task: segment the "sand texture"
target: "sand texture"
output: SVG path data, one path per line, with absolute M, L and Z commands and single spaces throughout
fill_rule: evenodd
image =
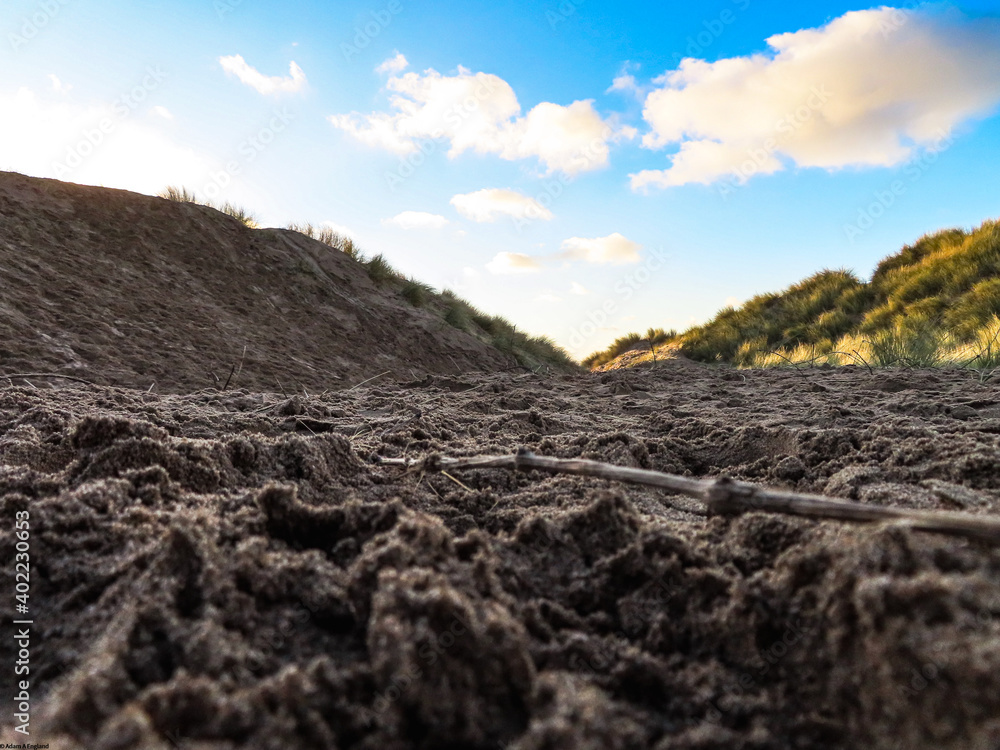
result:
M 246 390 L 169 394 L 41 380 L 0 388 L 0 559 L 13 559 L 15 513 L 31 512 L 34 740 L 65 750 L 282 748 L 527 750 L 865 748 L 985 750 L 1000 748 L 1000 549 L 935 534 L 752 514 L 737 518 L 706 518 L 692 500 L 588 478 L 486 470 L 424 476 L 371 462 L 371 456 L 475 455 L 527 448 L 544 455 L 588 458 L 700 477 L 719 475 L 876 503 L 996 514 L 1000 509 L 1000 389 L 963 372 L 842 369 L 738 372 L 672 360 L 656 368 L 591 375 L 474 374 L 385 379 L 351 390 L 307 397 Z M 3 701 L 0 737 L 10 742 L 11 701 Z M 0 595 L 0 620 L 14 618 L 12 596 Z M 13 641 L 2 638 L 0 664 L 13 663 Z M 0 591 L 13 590 L 12 566 L 4 565 Z M 181 390 L 195 381 L 182 373 L 170 387 Z

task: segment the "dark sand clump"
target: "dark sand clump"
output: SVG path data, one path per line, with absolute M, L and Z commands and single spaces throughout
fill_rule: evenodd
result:
M 482 471 L 423 476 L 372 463 L 369 456 L 473 455 L 528 447 L 541 454 L 594 459 L 697 476 L 725 473 L 747 480 L 849 497 L 868 503 L 995 513 L 1000 509 L 1000 389 L 961 372 L 867 372 L 853 368 L 741 373 L 672 361 L 652 370 L 548 378 L 513 374 L 385 382 L 311 398 L 235 391 L 172 395 L 64 384 L 0 388 L 0 552 L 11 561 L 15 512 L 31 512 L 33 740 L 58 748 L 258 748 L 604 750 L 619 748 L 1000 748 L 1000 551 L 978 543 L 919 532 L 751 514 L 735 519 L 703 517 L 691 500 L 579 477 Z M 0 738 L 13 743 L 11 700 L 3 700 Z M 0 638 L 0 664 L 13 664 L 13 640 Z M 0 596 L 0 618 L 14 619 L 12 596 Z M 13 590 L 12 566 L 5 565 L 2 590 Z

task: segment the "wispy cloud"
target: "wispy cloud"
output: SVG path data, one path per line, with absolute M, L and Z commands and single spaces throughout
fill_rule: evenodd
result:
M 300 66 L 292 60 L 289 67 L 290 73 L 289 77 L 271 76 L 266 76 L 253 67 L 249 65 L 241 55 L 219 57 L 219 62 L 224 70 L 263 95 L 270 95 L 282 93 L 294 93 L 302 90 L 307 84 L 306 76 Z
M 590 294 L 589 290 L 582 285 L 577 282 L 571 282 L 570 292 L 575 295 L 584 296 Z
M 409 64 L 405 56 L 397 51 L 394 57 L 387 59 L 375 68 L 375 72 L 382 74 L 397 74 L 407 68 Z
M 627 128 L 616 128 L 611 120 L 606 121 L 595 111 L 592 100 L 576 101 L 566 106 L 543 101 L 523 116 L 515 93 L 507 82 L 495 75 L 471 71 L 460 66 L 454 75 L 443 75 L 432 69 L 391 76 L 387 83 L 392 110 L 365 115 L 357 112 L 329 116 L 331 124 L 369 145 L 405 155 L 416 151 L 420 140 L 443 139 L 450 143 L 449 157 L 455 157 L 466 151 L 496 155 L 505 160 L 537 159 L 544 165 L 546 173 L 560 172 L 570 176 L 608 165 L 609 144 L 620 138 L 631 137 L 635 132 Z
M 173 120 L 174 116 L 169 109 L 161 105 L 154 105 L 150 111 L 157 116 L 167 120 Z
M 558 256 L 566 259 L 582 261 L 595 264 L 614 264 L 619 265 L 639 262 L 641 245 L 630 240 L 619 233 L 614 233 L 605 237 L 591 238 L 585 238 L 575 237 L 564 240 L 561 246 L 562 251 Z
M 477 222 L 494 222 L 499 216 L 508 216 L 513 218 L 551 220 L 553 216 L 552 212 L 543 206 L 536 200 L 514 190 L 493 188 L 480 190 L 471 193 L 455 195 L 450 202 L 462 216 Z
M 420 229 L 438 229 L 444 227 L 450 222 L 443 216 L 426 212 L 410 211 L 404 211 L 389 219 L 383 220 L 383 224 L 396 226 L 405 230 Z
M 769 52 L 711 62 L 689 58 L 654 82 L 658 87 L 645 98 L 644 117 L 651 128 L 641 142 L 650 150 L 679 144 L 668 169 L 647 170 L 631 175 L 632 189 L 712 182 L 734 174 L 741 182 L 750 175 L 779 172 L 789 165 L 833 169 L 850 166 L 881 167 L 901 164 L 969 118 L 987 114 L 1000 103 L 1000 22 L 994 19 L 968 19 L 957 12 L 923 8 L 907 11 L 887 7 L 848 13 L 821 27 L 776 35 L 768 39 Z
M 491 262 L 486 265 L 487 270 L 494 274 L 501 275 L 533 273 L 541 270 L 541 264 L 536 258 L 522 253 L 501 252 L 496 255 Z
M 639 85 L 632 71 L 638 71 L 640 67 L 637 63 L 626 62 L 622 67 L 619 73 L 613 80 L 612 84 L 604 93 L 619 92 L 629 94 L 633 96 L 641 98 L 646 89 Z
M 637 81 L 633 75 L 626 73 L 622 73 L 614 78 L 612 84 L 605 93 L 609 93 L 613 91 L 635 92 L 638 88 Z

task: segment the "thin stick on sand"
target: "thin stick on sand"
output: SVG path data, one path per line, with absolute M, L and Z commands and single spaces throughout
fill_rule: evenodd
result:
M 735 515 L 755 511 L 864 523 L 893 522 L 919 530 L 948 534 L 1000 544 L 1000 518 L 945 511 L 931 511 L 868 505 L 819 495 L 790 492 L 762 487 L 724 477 L 715 479 L 696 479 L 647 470 L 622 467 L 590 460 L 543 457 L 522 449 L 513 455 L 452 458 L 432 455 L 422 460 L 396 459 L 380 459 L 381 464 L 431 471 L 498 468 L 520 471 L 535 470 L 588 476 L 650 486 L 693 497 L 703 502 L 710 515 Z
M 236 363 L 233 364 L 230 374 L 221 390 L 226 391 L 230 383 L 234 376 L 238 379 L 240 372 L 241 374 L 247 348 L 245 344 L 238 369 Z
M 226 381 L 221 390 L 224 391 L 227 389 L 236 369 L 236 365 L 235 362 L 232 366 L 229 376 Z

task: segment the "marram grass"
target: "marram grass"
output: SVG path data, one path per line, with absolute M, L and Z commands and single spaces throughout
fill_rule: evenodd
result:
M 983 368 L 996 367 L 998 345 L 992 338 L 1000 311 L 1000 222 L 988 221 L 972 231 L 952 229 L 930 234 L 881 261 L 867 282 L 845 269 L 820 271 L 781 292 L 757 295 L 738 307 L 724 308 L 711 320 L 673 337 L 671 346 L 677 346 L 680 353 L 696 361 L 725 363 L 741 367 L 776 367 L 817 363 L 917 367 L 956 365 Z M 584 359 L 584 364 L 592 368 L 610 363 L 625 352 L 643 346 L 643 337 L 635 332 L 618 338 L 611 346 Z M 632 354 L 628 358 L 630 365 L 651 358 Z

